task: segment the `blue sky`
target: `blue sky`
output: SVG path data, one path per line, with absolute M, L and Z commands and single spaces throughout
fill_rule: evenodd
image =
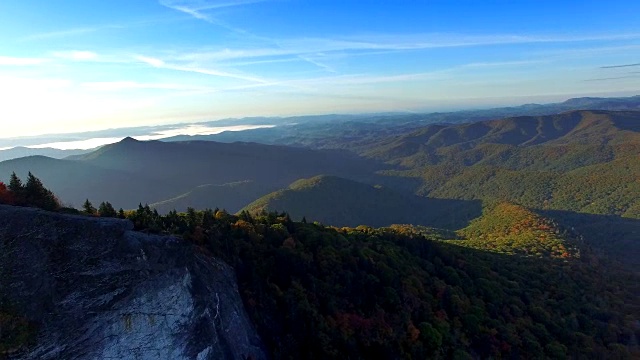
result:
M 554 101 L 585 95 L 610 96 L 640 94 L 640 1 L 455 1 L 211 0 L 45 1 L 25 0 L 0 2 L 0 118 L 4 125 L 1 137 L 95 130 L 107 128 L 200 121 L 242 116 L 397 111 L 428 111 Z

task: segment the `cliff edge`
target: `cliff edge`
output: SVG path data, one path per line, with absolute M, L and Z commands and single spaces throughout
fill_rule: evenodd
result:
M 15 349 L 8 355 L 12 358 L 69 359 L 266 359 L 264 347 L 245 311 L 237 289 L 233 270 L 224 263 L 204 254 L 194 246 L 174 237 L 150 235 L 133 231 L 133 225 L 127 220 L 83 217 L 46 212 L 41 210 L 0 205 L 0 296 L 21 316 L 37 325 L 36 343 L 28 348 Z

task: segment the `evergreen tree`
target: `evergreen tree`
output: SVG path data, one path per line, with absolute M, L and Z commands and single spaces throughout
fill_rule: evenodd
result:
M 9 184 L 8 189 L 14 193 L 14 194 L 18 194 L 19 193 L 23 190 L 23 186 L 22 182 L 15 172 L 14 171 L 11 175 Z
M 20 178 L 19 178 L 14 171 L 11 175 L 10 180 L 8 187 L 9 190 L 12 194 L 14 201 L 14 205 L 25 205 L 26 203 L 24 196 L 24 186 Z
M 22 187 L 23 199 L 26 205 L 40 208 L 51 211 L 58 209 L 60 206 L 59 202 L 53 193 L 49 190 L 45 188 L 41 181 L 30 172 L 29 172 L 26 184 Z
M 116 217 L 119 215 L 118 214 L 110 202 L 102 202 L 98 208 L 98 212 L 99 216 L 104 217 Z
M 87 198 L 83 205 L 83 211 L 87 214 L 91 215 L 95 215 L 97 211 L 97 210 Z
M 121 219 L 125 219 L 126 217 L 126 215 L 123 209 L 121 207 L 118 212 L 118 213 L 117 217 Z

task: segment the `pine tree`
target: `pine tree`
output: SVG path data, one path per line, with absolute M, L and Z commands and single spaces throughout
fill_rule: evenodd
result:
M 116 217 L 119 215 L 118 214 L 110 202 L 103 202 L 99 205 L 98 212 L 99 216 L 104 217 Z
M 14 193 L 15 195 L 23 190 L 23 186 L 22 182 L 16 174 L 14 171 L 11 175 L 9 184 L 8 189 Z
M 97 211 L 96 209 L 89 200 L 87 198 L 83 205 L 83 211 L 87 214 L 91 215 L 95 215 Z
M 14 171 L 11 175 L 9 184 L 8 189 L 11 193 L 14 200 L 14 205 L 25 205 L 24 192 L 24 186 L 21 180 Z
M 20 179 L 13 173 L 11 177 L 9 188 L 15 190 L 11 190 L 18 205 L 23 205 L 41 208 L 46 210 L 53 211 L 60 208 L 60 203 L 53 193 L 49 190 L 45 188 L 41 181 L 30 172 L 29 171 L 27 182 L 23 185 Z

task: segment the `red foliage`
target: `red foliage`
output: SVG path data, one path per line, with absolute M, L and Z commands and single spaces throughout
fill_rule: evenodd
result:
M 13 194 L 9 191 L 7 187 L 4 183 L 0 182 L 0 204 L 7 204 L 12 205 L 16 202 L 15 201 Z

